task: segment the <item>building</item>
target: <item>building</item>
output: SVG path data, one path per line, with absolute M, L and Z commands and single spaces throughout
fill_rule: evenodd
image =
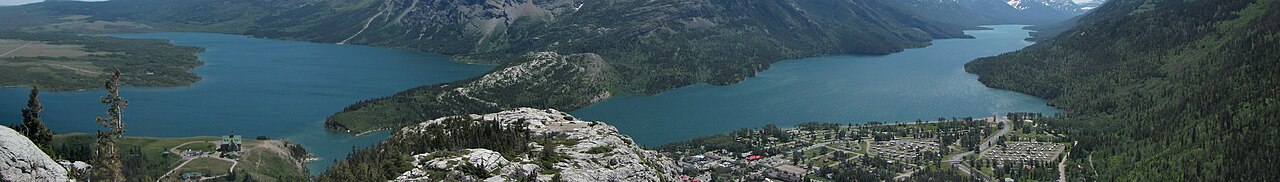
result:
M 230 134 L 232 135 L 228 135 L 222 136 L 221 143 L 219 147 L 218 151 L 222 152 L 222 157 L 230 158 L 234 158 L 239 157 L 239 152 L 242 148 L 242 139 L 241 135 Z
M 792 182 L 799 181 L 803 181 L 805 175 L 807 175 L 809 170 L 803 168 L 795 165 L 786 164 L 777 166 L 768 172 L 769 177 Z

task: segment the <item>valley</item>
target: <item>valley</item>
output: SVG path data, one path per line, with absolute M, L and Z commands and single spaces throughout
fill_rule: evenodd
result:
M 778 0 L 501 0 L 479 1 L 360 0 L 273 1 L 239 0 L 113 0 L 101 2 L 52 1 L 0 8 L 0 111 L 4 147 L 0 181 L 61 181 L 70 178 L 100 181 L 149 181 L 163 179 L 317 181 L 713 181 L 755 180 L 816 181 L 1275 181 L 1276 176 L 1277 116 L 1280 5 L 1273 0 L 1220 1 L 1080 0 L 868 0 L 834 1 Z M 240 152 L 207 152 L 210 136 L 229 133 L 262 136 Z M 99 168 L 77 177 L 54 159 L 86 161 Z M 248 158 L 284 148 L 305 150 L 287 160 Z

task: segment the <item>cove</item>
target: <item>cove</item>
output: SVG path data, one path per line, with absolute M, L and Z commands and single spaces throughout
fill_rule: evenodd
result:
M 953 39 L 935 40 L 931 46 L 880 56 L 831 56 L 782 61 L 774 64 L 770 69 L 740 83 L 726 86 L 716 86 L 704 84 L 693 85 L 650 96 L 642 95 L 622 95 L 570 112 L 580 118 L 601 121 L 615 126 L 638 142 L 651 147 L 694 137 L 726 132 L 742 128 L 758 128 L 768 124 L 787 126 L 807 122 L 861 123 L 875 121 L 892 123 L 896 121 L 935 120 L 940 117 L 984 117 L 1011 112 L 1057 113 L 1061 110 L 1047 106 L 1045 100 L 1025 94 L 986 87 L 977 80 L 977 76 L 964 71 L 963 65 L 974 59 L 1017 50 L 1033 44 L 1025 40 L 1030 32 L 1019 25 L 999 25 L 990 30 L 965 31 L 975 39 Z
M 470 65 L 452 61 L 446 56 L 362 46 L 338 45 L 251 38 L 246 36 L 202 33 L 154 33 L 111 35 L 126 38 L 148 38 L 169 40 L 176 45 L 203 47 L 207 50 L 197 55 L 205 64 L 193 70 L 203 79 L 189 87 L 165 88 L 124 88 L 121 95 L 131 102 L 125 110 L 126 136 L 182 137 L 187 136 L 238 134 L 250 139 L 256 136 L 270 136 L 301 144 L 321 160 L 307 164 L 313 175 L 322 172 L 336 160 L 340 160 L 356 147 L 362 148 L 389 137 L 389 132 L 380 132 L 354 137 L 347 133 L 326 131 L 323 127 L 323 119 L 358 101 L 386 96 L 414 87 L 463 79 L 481 74 L 493 68 L 492 66 Z M 77 92 L 42 92 L 41 97 L 45 107 L 42 119 L 56 133 L 82 132 L 89 133 L 101 128 L 93 119 L 104 114 L 106 107 L 96 100 L 106 92 L 99 89 Z M 25 107 L 29 88 L 0 88 L 0 120 L 8 123 L 21 122 L 20 109 Z

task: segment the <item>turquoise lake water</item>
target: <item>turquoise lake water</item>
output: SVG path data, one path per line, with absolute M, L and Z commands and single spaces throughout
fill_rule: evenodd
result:
M 1028 32 L 1019 26 L 992 26 L 995 30 L 969 31 L 976 39 L 936 40 L 933 46 L 882 56 L 832 56 L 783 61 L 758 76 L 731 86 L 694 85 L 652 96 L 624 95 L 572 112 L 580 118 L 603 121 L 616 126 L 642 144 L 655 145 L 742 128 L 754 128 L 769 124 L 788 126 L 810 121 L 863 123 L 869 121 L 910 121 L 943 117 L 983 117 L 1012 111 L 1057 112 L 1042 100 L 1028 95 L 985 87 L 976 80 L 977 76 L 963 72 L 963 64 L 973 59 L 1021 49 L 1032 42 L 1023 41 Z M 388 137 L 385 131 L 357 137 L 322 129 L 324 118 L 357 101 L 385 96 L 417 86 L 463 79 L 484 73 L 493 67 L 452 62 L 445 56 L 360 46 L 348 46 L 250 38 L 236 35 L 194 33 L 116 34 L 120 37 L 168 39 L 174 44 L 207 48 L 199 57 L 206 64 L 193 70 L 204 79 L 190 87 L 168 88 L 126 88 L 121 92 L 131 101 L 125 116 L 129 136 L 171 137 L 227 134 L 233 132 L 250 137 L 261 135 L 283 138 L 304 145 L 323 160 L 308 164 L 313 174 L 321 172 L 336 159 L 341 159 L 355 147 L 363 147 Z M 96 99 L 105 93 L 99 89 L 80 92 L 46 92 L 42 94 L 45 122 L 57 133 L 92 132 L 99 127 L 92 119 L 106 110 Z M 0 120 L 9 123 L 20 121 L 20 109 L 25 106 L 28 88 L 0 88 Z
M 167 88 L 122 88 L 122 96 L 131 101 L 125 110 L 126 136 L 180 137 L 184 136 L 223 135 L 233 132 L 249 138 L 261 135 L 282 138 L 301 144 L 322 160 L 308 164 L 313 173 L 320 173 L 335 160 L 343 158 L 355 147 L 363 147 L 386 138 L 390 133 L 382 132 L 355 137 L 346 133 L 330 132 L 323 129 L 323 119 L 357 101 L 386 96 L 414 87 L 463 79 L 482 74 L 493 66 L 470 65 L 451 61 L 445 56 L 362 46 L 338 45 L 250 38 L 245 36 L 201 33 L 158 33 L 144 34 L 113 35 L 118 37 L 167 39 L 178 45 L 204 47 L 206 51 L 197 55 L 206 64 L 193 70 L 204 79 L 189 87 Z M 41 96 L 45 107 L 43 115 L 45 123 L 57 133 L 83 132 L 91 133 L 100 127 L 94 120 L 95 116 L 103 115 L 105 107 L 96 100 L 106 92 L 102 90 L 89 90 L 81 92 L 43 92 Z M 0 88 L 0 120 L 9 123 L 21 121 L 20 110 L 25 105 L 29 88 Z
M 1017 50 L 1032 44 L 1025 40 L 1030 32 L 1017 25 L 990 26 L 995 30 L 966 31 L 976 39 L 955 39 L 935 40 L 932 46 L 881 56 L 830 56 L 783 61 L 773 64 L 770 69 L 740 83 L 728 86 L 694 85 L 651 96 L 641 95 L 617 96 L 571 113 L 579 118 L 602 121 L 615 126 L 641 144 L 653 146 L 699 136 L 725 132 L 741 128 L 758 128 L 768 124 L 787 126 L 805 122 L 864 123 L 870 121 L 892 122 L 896 121 L 935 120 L 940 117 L 984 117 L 1011 112 L 1031 112 L 1052 113 L 1060 111 L 1048 106 L 1044 100 L 1016 92 L 989 88 L 977 81 L 977 76 L 964 72 L 963 65 L 976 58 L 996 55 Z

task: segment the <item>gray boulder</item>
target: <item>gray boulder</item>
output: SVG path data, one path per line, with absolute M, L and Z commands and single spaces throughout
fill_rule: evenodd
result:
M 7 127 L 0 127 L 0 165 L 0 181 L 69 181 L 67 170 L 38 148 L 34 143 L 24 136 L 17 132 Z

